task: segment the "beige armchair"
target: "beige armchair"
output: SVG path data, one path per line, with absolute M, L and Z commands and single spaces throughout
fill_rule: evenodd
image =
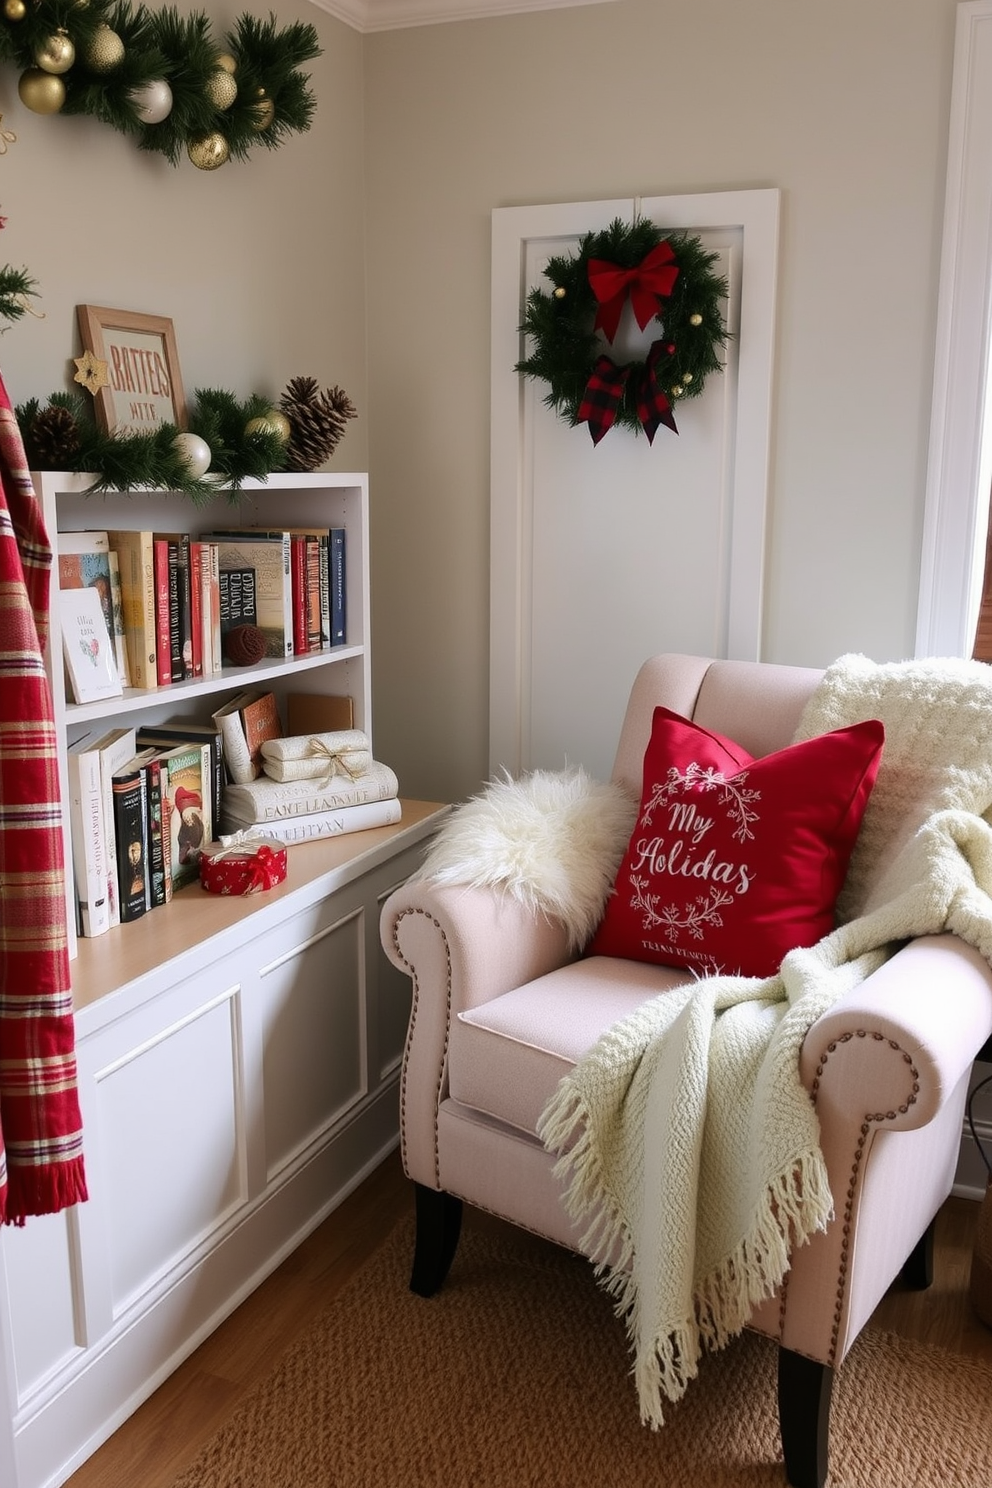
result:
M 605 1031 L 648 999 L 688 981 L 687 972 L 639 961 L 576 956 L 562 925 L 494 889 L 416 881 L 397 890 L 384 905 L 380 929 L 386 954 L 413 980 L 413 1003 L 401 1084 L 401 1134 L 404 1168 L 416 1187 L 417 1232 L 411 1287 L 427 1297 L 440 1288 L 456 1251 L 463 1200 L 579 1252 L 590 1249 L 563 1203 L 563 1180 L 536 1132 L 541 1113 L 561 1080 Z M 985 956 L 952 933 L 930 933 L 905 943 L 878 970 L 838 998 L 806 1035 L 800 1054 L 800 1076 L 814 1104 L 833 1202 L 833 1220 L 792 1252 L 783 1284 L 752 1312 L 749 1326 L 779 1341 L 779 1411 L 786 1479 L 795 1488 L 821 1488 L 826 1479 L 830 1390 L 833 1374 L 888 1287 L 900 1273 L 917 1286 L 929 1283 L 933 1219 L 953 1184 L 971 1063 L 992 1033 L 992 976 Z M 614 777 L 640 795 L 642 762 L 657 704 L 734 738 L 757 759 L 789 744 L 822 674 L 816 670 L 669 655 L 647 661 L 634 683 L 616 757 Z

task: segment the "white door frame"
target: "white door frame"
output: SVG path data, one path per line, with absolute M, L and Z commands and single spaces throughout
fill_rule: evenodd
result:
M 992 0 L 964 0 L 957 10 L 933 390 L 916 643 L 917 656 L 968 656 L 971 652 L 981 596 L 992 471 L 992 404 L 990 397 L 990 328 L 992 321 Z
M 727 657 L 758 660 L 761 655 L 780 201 L 778 189 L 751 190 L 494 209 L 492 217 L 491 438 L 490 766 L 521 764 L 526 649 L 529 635 L 529 517 L 524 475 L 526 464 L 523 378 L 512 370 L 525 354 L 519 329 L 524 312 L 526 244 L 535 238 L 571 238 L 602 229 L 617 218 L 631 222 L 644 215 L 674 230 L 738 228 L 742 239 L 742 278 L 727 607 Z

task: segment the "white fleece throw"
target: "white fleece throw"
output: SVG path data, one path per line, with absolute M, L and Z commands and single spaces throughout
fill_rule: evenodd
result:
M 803 1243 L 831 1218 L 832 1207 L 814 1107 L 799 1078 L 799 1052 L 807 1030 L 839 995 L 871 974 L 905 938 L 950 930 L 992 959 L 992 672 L 983 664 L 951 659 L 877 665 L 860 656 L 844 656 L 831 667 L 805 710 L 796 739 L 876 717 L 887 729 L 882 760 L 838 910 L 844 922 L 814 948 L 790 952 L 775 978 L 707 978 L 653 1000 L 610 1030 L 563 1081 L 542 1116 L 539 1132 L 569 1183 L 568 1210 L 587 1223 L 590 1254 L 611 1257 L 597 1269 L 628 1325 L 642 1420 L 656 1427 L 663 1423 L 662 1397 L 675 1402 L 695 1375 L 702 1350 L 721 1347 L 744 1327 L 756 1303 L 774 1291 L 788 1269 L 790 1243 Z

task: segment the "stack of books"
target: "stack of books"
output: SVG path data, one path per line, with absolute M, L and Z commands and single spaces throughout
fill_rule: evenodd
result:
M 397 777 L 390 767 L 372 759 L 364 772 L 352 778 L 336 775 L 325 783 L 314 779 L 279 782 L 265 775 L 252 781 L 226 786 L 222 794 L 220 824 L 224 835 L 255 828 L 290 844 L 314 840 L 400 822 L 402 814 Z
M 78 934 L 97 937 L 119 923 L 127 923 L 170 901 L 175 890 L 199 879 L 198 850 L 214 838 L 222 787 L 220 735 L 212 727 L 182 722 L 152 729 L 116 728 L 98 737 L 86 735 L 68 749 L 69 797 Z
M 279 658 L 329 649 L 347 642 L 344 527 L 303 529 L 239 529 L 198 534 L 144 530 L 97 530 L 59 533 L 59 580 L 61 589 L 97 588 L 115 655 L 120 686 L 149 689 L 221 672 L 225 658 L 225 635 L 239 625 L 256 625 L 265 637 L 267 655 Z

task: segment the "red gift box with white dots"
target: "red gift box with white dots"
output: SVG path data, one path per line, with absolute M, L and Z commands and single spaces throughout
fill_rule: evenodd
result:
M 215 842 L 202 849 L 199 858 L 200 882 L 205 891 L 217 894 L 241 896 L 266 891 L 285 880 L 287 873 L 287 849 L 285 844 L 273 838 L 259 838 L 225 846 L 223 842 Z

